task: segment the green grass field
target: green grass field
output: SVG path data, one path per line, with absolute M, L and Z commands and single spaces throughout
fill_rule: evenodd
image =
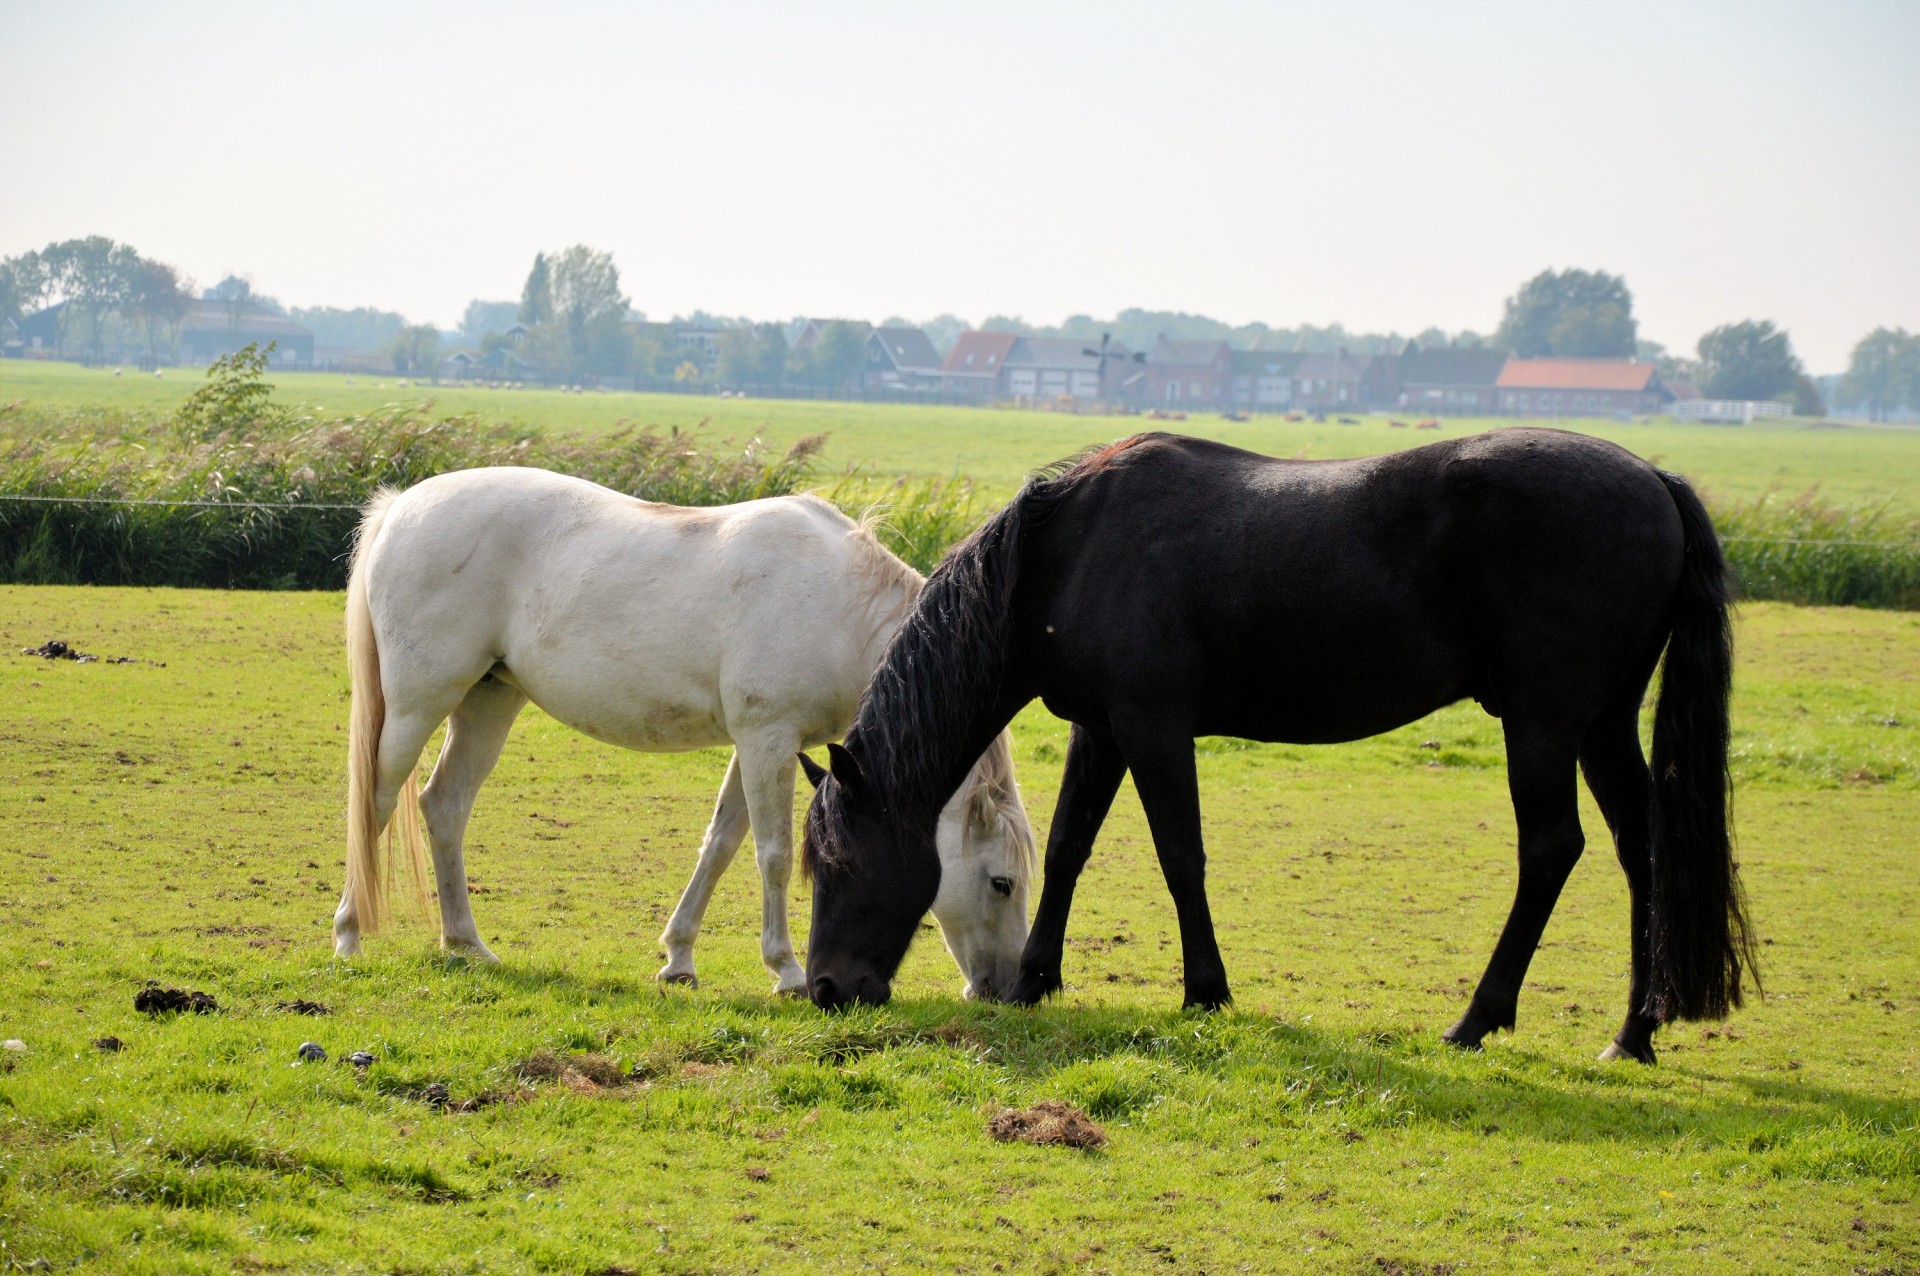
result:
M 1582 807 L 1590 842 L 1534 965 L 1515 1032 L 1468 1056 L 1439 1043 L 1488 955 L 1514 881 L 1498 726 L 1470 704 L 1352 747 L 1295 748 L 1202 741 L 1214 913 L 1239 1004 L 1214 1017 L 1179 1014 L 1177 936 L 1137 803 L 1124 791 L 1079 896 L 1062 998 L 1035 1013 L 966 1003 L 935 932 L 923 931 L 887 1009 L 832 1017 L 769 996 L 757 946 L 757 884 L 746 856 L 720 888 L 700 947 L 701 989 L 656 988 L 656 937 L 688 872 L 725 755 L 633 756 L 592 743 L 529 711 L 480 803 L 468 842 L 478 924 L 505 961 L 496 969 L 443 961 L 419 922 L 373 939 L 365 960 L 333 962 L 327 932 L 340 881 L 346 687 L 337 595 L 0 587 L 6 833 L 0 843 L 0 1034 L 27 1047 L 0 1053 L 0 1271 L 674 1272 L 819 1270 L 1392 1272 L 1613 1271 L 1905 1273 L 1920 1269 L 1920 887 L 1912 868 L 1920 805 L 1920 614 L 1754 605 L 1743 610 L 1734 724 L 1741 855 L 1765 954 L 1768 995 L 1724 1024 L 1663 1030 L 1658 1068 L 1593 1063 L 1624 1009 L 1625 891 L 1592 804 Z M 1109 1133 L 1101 1152 L 996 1144 L 984 1132 L 994 1110 L 1051 1098 L 1082 1104 Z M 1016 724 L 1021 776 L 1037 824 L 1051 817 L 1064 743 L 1063 727 L 1035 708 Z M 604 1087 L 583 1076 L 524 1081 L 519 1066 L 542 1049 L 642 1065 L 643 1080 Z M 131 1007 L 145 979 L 212 992 L 220 1013 L 150 1021 Z M 12 654 L 53 637 L 137 664 L 52 663 Z M 342 1063 L 295 1065 L 302 1040 L 380 1056 L 364 1076 Z M 432 1082 L 493 1105 L 443 1115 L 416 1097 Z M 295 997 L 329 1004 L 323 1019 L 275 1010 Z
M 367 413 L 392 403 L 432 399 L 440 410 L 556 429 L 604 430 L 627 424 L 688 428 L 704 422 L 711 434 L 744 438 L 757 433 L 782 446 L 809 434 L 828 433 L 825 470 L 857 466 L 884 477 L 967 475 L 995 502 L 1011 494 L 1027 472 L 1087 446 L 1150 427 L 1208 436 L 1273 455 L 1325 458 L 1378 453 L 1429 441 L 1435 434 L 1389 428 L 1384 417 L 1362 417 L 1360 426 L 1287 422 L 1266 416 L 1242 424 L 1199 413 L 1180 423 L 1153 423 L 1136 417 L 1090 416 L 1002 409 L 722 399 L 707 397 L 397 385 L 397 379 L 275 372 L 269 376 L 284 400 L 308 405 L 317 416 Z M 1902 516 L 1920 516 L 1920 428 L 1864 425 L 1813 429 L 1802 423 L 1759 423 L 1745 427 L 1561 419 L 1550 423 L 1606 437 L 1693 479 L 1720 501 L 1746 501 L 1773 490 L 1795 495 L 1815 488 L 1828 500 L 1851 505 L 1884 502 Z M 0 405 L 100 408 L 131 412 L 170 412 L 201 379 L 190 369 L 167 369 L 163 378 L 67 364 L 0 360 Z M 1514 423 L 1513 418 L 1446 420 L 1443 438 Z

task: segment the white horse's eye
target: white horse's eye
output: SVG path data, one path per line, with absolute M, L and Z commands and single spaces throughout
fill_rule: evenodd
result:
M 1010 896 L 1013 889 L 1012 879 L 1002 876 L 995 876 L 990 879 L 990 885 L 997 894 L 1004 897 Z

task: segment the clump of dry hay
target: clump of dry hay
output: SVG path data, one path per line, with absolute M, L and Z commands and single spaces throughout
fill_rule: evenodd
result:
M 609 1055 L 592 1053 L 561 1054 L 542 1047 L 517 1067 L 518 1076 L 527 1081 L 557 1080 L 578 1092 L 623 1086 L 636 1078 L 623 1071 L 618 1060 Z
M 1024 1110 L 1004 1109 L 990 1119 L 987 1132 L 998 1142 L 1022 1141 L 1036 1145 L 1059 1145 L 1088 1150 L 1098 1149 L 1106 1143 L 1107 1137 L 1103 1129 L 1092 1121 L 1079 1108 L 1057 1101 L 1045 1100 Z

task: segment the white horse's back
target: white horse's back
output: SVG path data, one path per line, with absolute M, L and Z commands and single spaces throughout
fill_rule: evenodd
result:
M 695 510 L 640 501 L 578 479 L 529 468 L 461 471 L 428 480 L 394 499 L 368 552 L 369 604 L 389 683 L 442 684 L 450 698 L 490 672 L 520 689 L 554 718 L 607 743 L 648 751 L 702 748 L 732 741 L 740 730 L 774 720 L 798 722 L 803 744 L 819 743 L 842 731 L 877 656 L 866 659 L 873 635 L 853 615 L 872 598 L 870 552 L 860 528 L 831 505 L 813 497 L 776 498 Z M 799 643 L 795 620 L 804 616 L 847 617 L 843 623 L 808 626 Z

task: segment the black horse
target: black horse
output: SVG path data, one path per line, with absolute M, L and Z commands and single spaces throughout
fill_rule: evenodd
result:
M 816 1004 L 880 1003 L 939 882 L 934 819 L 974 758 L 1033 697 L 1073 725 L 1036 919 L 1010 1000 L 1030 1005 L 1058 988 L 1071 893 L 1124 773 L 1131 769 L 1180 923 L 1186 1005 L 1215 1008 L 1231 998 L 1207 903 L 1193 737 L 1214 734 L 1296 743 L 1341 742 L 1383 732 L 1469 696 L 1503 722 L 1519 852 L 1519 885 L 1508 919 L 1466 1013 L 1444 1035 L 1465 1048 L 1514 1023 L 1520 986 L 1558 896 L 1583 847 L 1575 784 L 1577 763 L 1607 820 L 1630 888 L 1631 984 L 1626 1020 L 1604 1056 L 1653 1060 L 1652 1033 L 1668 1019 L 1724 1018 L 1754 965 L 1729 833 L 1728 708 L 1732 656 L 1723 559 L 1707 513 L 1687 484 L 1605 441 L 1547 429 L 1508 429 L 1371 459 L 1284 461 L 1177 435 L 1139 434 L 1041 474 L 945 559 L 888 651 L 828 772 L 806 763 L 817 790 L 807 816 L 803 863 L 815 883 L 807 985 Z M 1650 772 L 1638 736 L 1638 710 L 1665 649 Z

